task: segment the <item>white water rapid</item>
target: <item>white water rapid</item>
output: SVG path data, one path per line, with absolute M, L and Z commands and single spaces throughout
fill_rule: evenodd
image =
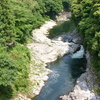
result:
M 73 54 L 72 55 L 71 57 L 74 59 L 76 59 L 79 58 L 77 59 L 83 58 L 84 54 L 84 49 L 82 45 L 81 44 L 80 50 Z

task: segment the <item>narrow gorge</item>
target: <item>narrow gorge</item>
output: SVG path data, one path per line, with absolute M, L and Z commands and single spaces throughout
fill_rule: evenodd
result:
M 33 39 L 32 37 L 33 43 L 27 45 L 27 46 L 31 51 L 32 58 L 32 62 L 35 61 L 36 65 L 35 72 L 34 71 L 32 66 L 31 64 L 31 69 L 30 78 L 31 82 L 36 85 L 31 86 L 30 89 L 29 93 L 31 93 L 25 98 L 29 97 L 32 98 L 37 95 L 40 95 L 33 99 L 32 100 L 76 100 L 100 100 L 100 97 L 96 94 L 89 88 L 93 87 L 94 84 L 92 84 L 93 80 L 91 80 L 91 76 L 92 78 L 90 71 L 88 67 L 90 66 L 90 58 L 88 51 L 85 51 L 82 45 L 83 40 L 81 38 L 78 34 L 76 30 L 74 30 L 71 32 L 67 34 L 57 36 L 53 39 L 50 39 L 47 37 L 49 34 L 48 30 L 52 28 L 56 25 L 56 22 L 52 21 L 49 21 L 42 25 L 40 29 L 37 29 L 33 30 Z M 59 72 L 60 69 L 61 71 L 60 67 L 63 69 L 62 72 Z M 85 56 L 87 60 L 87 65 L 86 67 L 86 63 Z M 66 69 L 62 68 L 64 67 L 67 66 L 67 68 Z M 59 80 L 57 84 L 54 84 L 58 81 L 56 80 Z M 45 67 L 48 67 L 51 66 L 49 69 Z M 34 76 L 33 73 L 35 73 L 36 74 Z M 74 78 L 72 79 L 71 77 L 73 76 Z M 44 81 L 47 81 L 45 84 Z M 65 74 L 63 73 L 65 70 Z M 49 73 L 49 77 L 47 76 Z M 60 75 L 60 79 L 58 78 Z M 67 82 L 66 80 L 68 80 L 68 84 Z M 83 74 L 81 73 L 86 72 Z M 38 66 L 42 65 L 41 66 L 41 67 Z M 59 70 L 58 71 L 58 72 L 55 71 Z M 71 70 L 72 72 L 72 73 L 70 72 Z M 88 82 L 91 81 L 91 83 Z M 50 86 L 50 87 L 47 86 L 51 85 Z M 73 69 L 68 69 L 71 68 Z M 62 74 L 57 74 L 60 73 Z M 60 96 L 63 95 L 65 96 Z M 53 91 L 52 89 L 53 87 Z M 54 95 L 54 99 L 53 97 Z
M 100 0 L 0 0 L 0 16 L 1 14 L 0 21 L 0 100 L 100 100 Z

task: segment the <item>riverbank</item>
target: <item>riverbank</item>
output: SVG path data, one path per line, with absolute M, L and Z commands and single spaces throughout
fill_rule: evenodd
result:
M 32 31 L 33 35 L 32 39 L 32 43 L 31 43 L 26 46 L 30 49 L 31 55 L 31 61 L 30 68 L 29 81 L 30 79 L 29 89 L 27 93 L 25 94 L 21 94 L 19 93 L 15 100 L 30 100 L 34 97 L 40 93 L 40 91 L 44 85 L 44 83 L 48 78 L 47 74 L 51 73 L 51 70 L 47 69 L 48 63 L 52 62 L 66 54 L 72 53 L 76 52 L 79 48 L 79 44 L 83 43 L 82 42 L 81 38 L 78 35 L 75 29 L 73 32 L 68 35 L 64 35 L 58 36 L 53 40 L 52 40 L 47 37 L 49 34 L 48 30 L 52 28 L 53 28 L 53 26 L 57 25 L 55 21 L 49 21 L 45 23 L 45 24 L 40 27 L 40 29 L 36 29 Z M 84 87 L 84 80 L 87 76 L 83 74 L 82 75 L 77 81 L 77 83 L 74 89 L 75 91 L 78 90 L 77 93 L 79 94 L 79 91 L 81 90 L 82 86 Z M 89 97 L 87 90 L 88 90 L 90 94 L 91 91 L 87 89 L 89 87 L 85 87 L 86 91 L 84 92 L 80 92 L 81 93 L 82 93 L 79 99 L 74 99 L 77 100 L 85 100 L 83 99 L 91 100 L 86 98 L 82 99 L 83 93 L 88 95 Z M 61 96 L 62 100 L 71 100 L 73 99 L 67 97 L 70 97 L 71 92 L 69 95 L 70 96 Z M 71 95 L 71 96 L 75 97 L 75 95 Z M 98 99 L 92 99 L 95 100 L 100 100 Z M 87 81 L 85 81 L 86 85 L 87 83 Z M 84 78 L 81 78 L 82 77 Z M 82 80 L 79 80 L 80 79 Z
M 43 25 L 39 28 L 41 29 L 36 29 L 32 31 L 33 35 L 32 39 L 32 43 L 31 43 L 26 46 L 30 49 L 31 55 L 31 61 L 30 68 L 29 81 L 30 79 L 29 89 L 26 94 L 19 93 L 14 99 L 15 100 L 32 100 L 30 99 L 37 95 L 38 95 L 41 89 L 44 85 L 44 80 L 45 82 L 48 78 L 47 74 L 48 75 L 51 71 L 50 70 L 45 67 L 47 67 L 47 63 L 49 63 L 55 61 L 58 57 L 63 56 L 63 54 L 67 53 L 69 47 L 66 43 L 66 46 L 60 46 L 56 44 L 51 42 L 51 40 L 47 38 L 48 32 L 49 29 L 54 28 L 52 27 L 56 25 L 56 22 L 52 21 L 49 21 L 47 22 Z
M 34 62 L 38 65 L 35 65 L 37 66 L 31 65 L 31 71 L 29 77 L 30 75 L 30 79 L 33 85 L 34 83 L 35 85 L 29 88 L 34 90 L 30 91 L 30 97 L 33 97 L 39 94 L 40 91 L 44 85 L 44 80 L 45 82 L 48 78 L 47 74 L 48 75 L 51 71 L 45 67 L 49 65 L 47 64 L 56 60 L 66 54 L 72 53 L 76 51 L 79 45 L 77 44 L 75 44 L 75 47 L 72 43 L 73 46 L 70 46 L 66 41 L 66 43 L 61 40 L 62 36 L 57 37 L 57 39 L 56 40 L 52 40 L 48 38 L 47 37 L 49 33 L 48 32 L 49 29 L 54 28 L 52 27 L 56 25 L 57 24 L 53 21 L 50 21 L 46 22 L 43 26 L 42 25 L 40 29 L 33 30 L 33 39 L 32 37 L 33 43 L 27 45 L 27 46 L 31 51 L 32 58 L 32 62 Z M 34 67 L 36 68 L 34 71 Z M 41 69 L 43 70 L 41 73 Z M 35 75 L 33 74 L 31 73 L 35 73 Z M 36 71 L 37 70 L 39 71 Z
M 41 29 L 36 29 L 32 31 L 33 34 L 32 41 L 34 41 L 26 46 L 30 49 L 31 55 L 31 59 L 30 70 L 29 79 L 30 81 L 28 93 L 23 95 L 24 94 L 18 94 L 18 96 L 20 99 L 21 100 L 30 100 L 34 97 L 40 93 L 40 91 L 44 85 L 44 83 L 48 78 L 47 74 L 48 75 L 51 71 L 52 70 L 47 69 L 48 63 L 52 62 L 63 56 L 63 55 L 75 52 L 77 49 L 78 47 L 79 49 L 79 44 L 75 43 L 68 43 L 69 39 L 70 41 L 70 37 L 65 35 L 59 36 L 55 38 L 57 39 L 52 40 L 47 37 L 49 34 L 48 30 L 52 28 L 53 28 L 53 26 L 57 25 L 55 21 L 49 21 L 47 22 L 43 25 L 39 28 Z M 71 33 L 73 37 L 72 41 L 75 42 L 79 41 L 80 40 L 79 38 L 75 39 L 77 38 L 72 34 L 74 33 Z M 17 100 L 19 99 L 14 99 Z M 65 42 L 66 40 L 67 42 Z M 75 31 L 74 32 L 75 34 Z
M 72 92 L 69 93 L 69 95 L 60 96 L 61 99 L 62 97 L 62 100 L 100 100 L 100 96 L 94 92 L 96 91 L 94 90 L 98 89 L 97 83 L 95 81 L 95 77 L 96 77 L 94 72 L 93 71 L 92 66 L 91 68 L 92 64 L 91 66 L 91 60 L 90 62 L 91 58 L 91 57 L 88 51 L 87 51 L 85 55 L 86 55 L 87 63 L 87 68 L 85 73 L 84 73 L 77 79 L 76 84 Z

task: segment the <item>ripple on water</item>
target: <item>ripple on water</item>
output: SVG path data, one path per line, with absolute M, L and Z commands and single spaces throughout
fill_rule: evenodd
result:
M 65 55 L 65 56 L 58 60 L 50 64 L 50 68 L 53 72 L 47 76 L 49 76 L 49 78 L 47 82 L 45 82 L 45 85 L 42 89 L 40 93 L 34 100 L 62 100 L 58 97 L 61 95 L 64 95 L 69 93 L 73 88 L 74 87 L 76 78 L 81 75 L 81 73 L 83 72 L 79 73 L 80 69 L 80 67 L 82 67 L 85 60 L 83 59 L 72 59 L 71 55 Z M 76 75 L 74 78 L 73 75 Z

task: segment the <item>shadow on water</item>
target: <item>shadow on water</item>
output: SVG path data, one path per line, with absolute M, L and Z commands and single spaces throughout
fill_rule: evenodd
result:
M 52 39 L 53 38 L 56 36 L 61 35 L 65 33 L 68 34 L 68 32 L 72 32 L 75 28 L 75 24 L 74 26 L 73 22 L 69 21 L 65 21 L 65 22 L 59 24 L 55 26 L 51 29 L 49 31 L 49 36 L 48 37 Z
M 70 93 L 68 92 L 72 91 L 73 88 L 75 84 L 77 78 L 85 71 L 86 61 L 85 57 L 80 59 L 72 59 L 71 54 L 67 55 L 66 55 L 54 62 L 50 63 L 49 68 L 50 69 L 53 71 L 50 75 L 49 73 L 49 78 L 47 82 L 45 82 L 45 86 L 42 89 L 39 95 L 32 100 L 62 100 L 58 97 L 61 95 L 64 95 Z

